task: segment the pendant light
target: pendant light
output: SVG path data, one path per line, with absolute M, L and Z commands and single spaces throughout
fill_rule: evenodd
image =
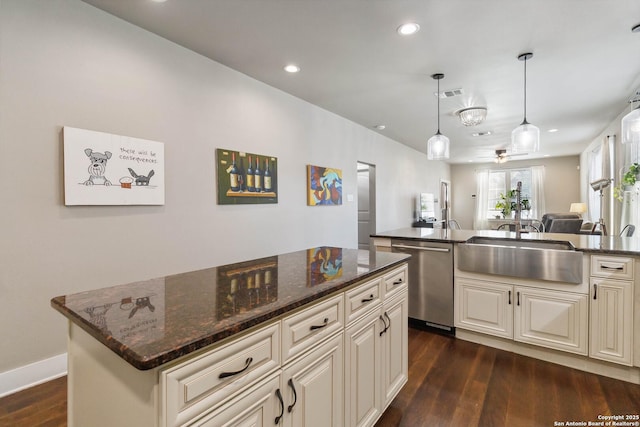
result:
M 436 134 L 428 140 L 427 149 L 427 155 L 429 160 L 443 160 L 449 158 L 449 138 L 441 134 L 439 126 L 440 110 L 439 106 L 440 102 L 440 88 L 439 83 L 442 78 L 444 78 L 444 74 L 437 73 L 430 76 L 438 82 L 437 103 L 437 108 L 438 114 L 437 118 L 438 126 Z
M 640 99 L 630 101 L 631 103 L 638 102 L 638 106 L 622 118 L 621 124 L 622 142 L 623 144 L 632 143 L 636 143 L 640 142 Z
M 525 53 L 518 56 L 518 60 L 524 61 L 524 119 L 520 126 L 519 126 L 512 131 L 512 144 L 511 151 L 515 153 L 526 153 L 539 151 L 540 147 L 540 132 L 538 127 L 527 122 L 526 115 L 526 62 L 533 57 L 533 53 Z

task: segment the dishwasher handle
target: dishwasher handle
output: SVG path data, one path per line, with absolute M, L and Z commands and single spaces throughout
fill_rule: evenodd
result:
M 447 253 L 451 250 L 447 248 L 427 247 L 413 246 L 409 245 L 395 244 L 390 245 L 394 248 L 408 249 L 412 249 L 424 251 L 439 252 L 443 252 Z

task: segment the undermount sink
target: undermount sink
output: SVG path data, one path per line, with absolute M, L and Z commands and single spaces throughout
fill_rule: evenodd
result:
M 473 236 L 464 243 L 458 244 L 458 268 L 463 271 L 540 280 L 573 283 L 577 284 L 582 283 L 582 263 L 583 257 L 581 252 L 576 251 L 572 243 L 565 241 L 533 240 L 519 239 L 494 238 L 479 236 Z

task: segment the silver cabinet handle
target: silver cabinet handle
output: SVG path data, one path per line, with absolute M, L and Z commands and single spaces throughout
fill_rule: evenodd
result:
M 446 248 L 427 247 L 423 247 L 406 245 L 396 244 L 392 244 L 392 247 L 399 248 L 408 249 L 412 249 L 425 251 L 440 252 L 450 252 L 450 249 Z

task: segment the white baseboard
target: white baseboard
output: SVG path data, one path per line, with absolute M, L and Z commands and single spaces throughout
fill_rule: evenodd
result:
M 60 377 L 66 375 L 67 371 L 67 354 L 64 353 L 59 355 L 24 366 L 8 371 L 0 373 L 0 397 L 2 397 L 19 391 Z

